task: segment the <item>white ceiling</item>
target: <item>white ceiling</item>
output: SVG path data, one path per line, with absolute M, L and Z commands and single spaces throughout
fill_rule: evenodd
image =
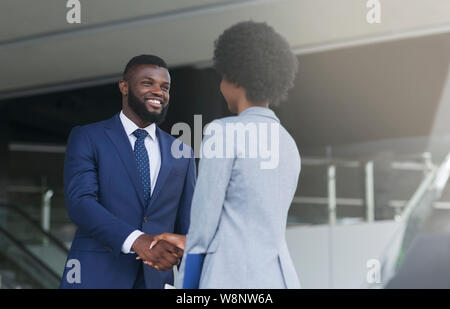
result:
M 0 86 L 0 99 L 24 94 L 28 91 L 48 91 L 59 84 L 65 87 L 81 82 L 106 82 L 117 77 L 132 56 L 144 53 L 153 53 L 161 56 L 172 66 L 206 63 L 212 58 L 213 42 L 224 29 L 239 21 L 246 20 L 266 21 L 286 37 L 296 53 L 306 53 L 387 40 L 397 40 L 402 38 L 450 32 L 450 0 L 425 1 L 421 0 L 382 0 L 382 24 L 368 24 L 365 18 L 368 10 L 365 0 L 251 0 L 244 1 L 224 0 L 127 0 L 81 0 L 81 24 L 67 24 L 66 19 L 66 0 L 2 0 L 0 4 L 0 68 L 3 76 Z

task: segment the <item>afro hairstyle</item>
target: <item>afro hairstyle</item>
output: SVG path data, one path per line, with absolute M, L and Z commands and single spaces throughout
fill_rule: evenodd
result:
M 291 50 L 287 41 L 270 26 L 263 22 L 244 21 L 234 25 L 224 31 L 215 42 L 214 59 L 214 66 L 218 73 L 229 82 L 244 88 L 248 100 L 259 103 L 266 102 L 276 106 L 287 97 L 288 90 L 293 87 L 294 81 L 298 66 L 298 60 Z

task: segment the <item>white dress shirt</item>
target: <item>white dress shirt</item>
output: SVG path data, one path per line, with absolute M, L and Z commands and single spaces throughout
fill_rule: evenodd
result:
M 144 143 L 146 149 L 149 157 L 150 172 L 151 190 L 151 194 L 153 193 L 161 165 L 161 155 L 158 140 L 156 137 L 156 126 L 154 123 L 142 129 L 147 131 L 149 135 L 145 138 Z M 134 151 L 134 146 L 137 139 L 133 134 L 134 131 L 139 128 L 134 122 L 124 115 L 123 110 L 120 113 L 120 119 L 127 135 L 129 139 L 132 148 Z M 125 241 L 122 246 L 122 252 L 126 254 L 132 253 L 131 248 L 134 242 L 140 235 L 145 234 L 139 230 L 135 230 L 129 235 Z

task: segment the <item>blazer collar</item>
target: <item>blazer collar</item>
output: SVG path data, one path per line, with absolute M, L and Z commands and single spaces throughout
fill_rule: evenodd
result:
M 155 187 L 150 199 L 147 209 L 150 209 L 152 205 L 158 197 L 166 182 L 171 171 L 175 158 L 171 154 L 171 142 L 172 140 L 168 134 L 160 129 L 157 125 L 156 128 L 156 136 L 158 139 L 159 144 L 161 153 L 161 165 L 158 177 L 156 181 Z
M 141 183 L 139 174 L 137 169 L 135 156 L 128 137 L 123 126 L 118 113 L 108 121 L 105 126 L 105 132 L 108 137 L 114 145 L 126 170 L 135 189 L 141 203 L 144 207 L 144 201 L 142 183 Z
M 278 118 L 272 110 L 268 108 L 256 106 L 253 106 L 246 109 L 237 116 L 240 117 L 250 115 L 254 115 L 271 118 L 272 119 L 278 122 L 280 122 L 279 118 Z

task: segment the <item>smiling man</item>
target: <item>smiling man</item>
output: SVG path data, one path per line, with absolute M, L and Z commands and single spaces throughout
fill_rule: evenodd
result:
M 61 284 L 61 288 L 164 288 L 165 283 L 173 284 L 173 266 L 179 263 L 184 250 L 162 240 L 150 249 L 154 236 L 165 233 L 187 234 L 189 223 L 190 207 L 195 184 L 196 172 L 194 157 L 175 159 L 170 152 L 173 137 L 159 129 L 157 125 L 163 121 L 168 109 L 170 84 L 170 76 L 165 61 L 154 55 L 140 55 L 130 60 L 126 67 L 119 85 L 122 96 L 122 111 L 110 119 L 100 122 L 74 128 L 69 137 L 65 161 L 64 178 L 66 200 L 69 216 L 78 227 L 71 248 Z M 74 271 L 72 265 L 81 268 Z M 153 266 L 144 266 L 143 261 Z

